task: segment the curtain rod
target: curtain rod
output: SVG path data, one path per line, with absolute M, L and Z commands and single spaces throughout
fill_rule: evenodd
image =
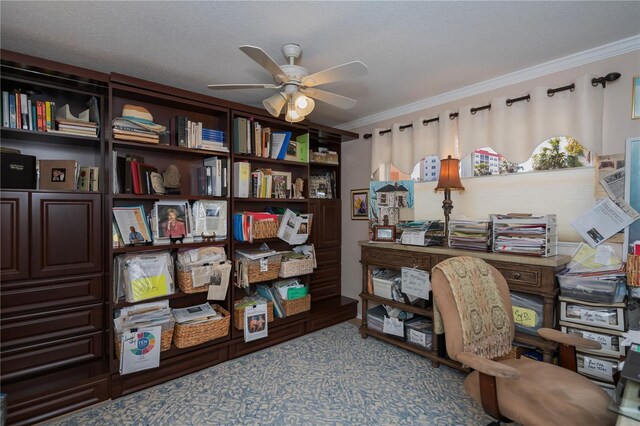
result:
M 605 76 L 592 79 L 592 86 L 596 87 L 601 83 L 604 89 L 606 86 L 606 82 L 611 82 L 620 78 L 621 74 L 616 72 L 610 73 Z M 568 90 L 573 92 L 575 89 L 575 84 L 572 84 L 547 90 L 547 94 L 550 98 L 556 93 Z M 530 96 L 528 93 L 527 95 L 516 98 L 506 100 L 506 105 L 511 107 L 513 103 L 523 101 L 530 102 Z M 470 113 L 474 114 L 479 111 L 487 109 L 491 110 L 491 103 L 480 107 L 471 108 Z M 423 120 L 422 123 L 425 126 L 432 122 L 439 122 L 439 117 Z M 412 128 L 414 123 L 409 123 L 409 124 L 398 126 L 401 131 L 407 128 Z M 458 117 L 459 112 L 449 113 L 449 118 L 452 120 Z M 381 136 L 392 131 L 392 129 L 379 130 L 379 135 Z M 372 137 L 371 132 L 363 135 L 364 140 Z

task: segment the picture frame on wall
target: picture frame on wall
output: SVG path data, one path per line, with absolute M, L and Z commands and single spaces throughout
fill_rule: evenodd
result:
M 633 79 L 632 103 L 632 119 L 640 119 L 640 76 L 635 76 Z
M 359 189 L 351 190 L 351 220 L 368 220 L 368 208 L 369 202 L 368 198 L 369 194 L 369 188 Z

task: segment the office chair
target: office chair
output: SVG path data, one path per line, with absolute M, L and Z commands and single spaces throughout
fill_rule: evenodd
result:
M 486 413 L 498 420 L 490 425 L 514 421 L 524 425 L 597 425 L 602 426 L 615 424 L 616 414 L 607 409 L 610 399 L 604 391 L 591 381 L 575 372 L 575 346 L 599 350 L 600 343 L 548 329 L 539 329 L 539 334 L 546 339 L 560 343 L 560 362 L 568 364 L 573 370 L 526 358 L 495 361 L 475 353 L 491 353 L 502 342 L 503 356 L 505 344 L 510 347 L 515 334 L 510 293 L 505 279 L 495 268 L 480 259 L 469 257 L 454 257 L 441 262 L 432 269 L 432 288 L 435 304 L 435 316 L 439 317 L 444 328 L 447 352 L 449 357 L 473 369 L 464 382 L 465 389 L 472 398 L 481 403 Z M 482 336 L 487 327 L 493 332 L 486 336 Z M 465 314 L 467 327 L 463 326 Z M 488 303 L 478 301 L 485 298 Z M 438 328 L 438 318 L 434 320 Z M 491 343 L 483 345 L 482 341 Z

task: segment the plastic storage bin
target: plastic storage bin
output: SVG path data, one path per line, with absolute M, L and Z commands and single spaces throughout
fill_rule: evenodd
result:
M 393 301 L 392 292 L 392 287 L 395 282 L 401 280 L 401 275 L 399 271 L 384 269 L 376 270 L 372 276 L 374 295 L 388 299 Z
M 428 350 L 432 349 L 433 324 L 431 320 L 425 317 L 417 316 L 405 322 L 405 331 L 406 341 L 411 344 L 422 348 Z
M 602 348 L 598 350 L 589 350 L 581 349 L 583 352 L 595 354 L 599 356 L 604 356 L 618 358 L 626 354 L 625 346 L 622 346 L 621 343 L 624 339 L 623 332 L 619 331 L 604 329 L 582 325 L 578 326 L 569 323 L 561 322 L 561 332 L 596 341 L 601 344 Z
M 614 280 L 599 279 L 598 277 L 591 277 L 569 276 L 562 274 L 558 274 L 557 277 L 559 282 L 560 290 L 562 296 L 585 301 L 599 303 L 612 303 L 616 301 L 617 287 L 625 285 L 625 280 L 621 278 Z
M 626 303 L 601 304 L 586 302 L 568 298 L 562 296 L 559 297 L 560 303 L 560 320 L 563 321 L 622 331 L 625 331 L 626 320 L 625 316 L 626 308 Z
M 608 383 L 614 383 L 613 376 L 618 370 L 619 361 L 614 359 L 609 359 L 596 356 L 579 352 L 576 353 L 577 367 L 577 372 L 586 376 L 607 382 Z
M 512 308 L 516 331 L 518 331 L 533 335 L 537 335 L 537 330 L 542 326 L 543 312 L 543 300 L 540 296 L 511 291 Z
M 384 319 L 387 314 L 387 312 L 383 305 L 379 305 L 374 307 L 367 310 L 367 328 L 382 333 L 383 331 Z

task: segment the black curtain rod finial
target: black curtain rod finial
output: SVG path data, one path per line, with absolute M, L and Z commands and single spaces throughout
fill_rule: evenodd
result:
M 595 78 L 592 79 L 592 86 L 597 87 L 601 83 L 603 88 L 606 88 L 606 83 L 608 82 L 612 82 L 618 80 L 621 76 L 621 74 L 617 72 L 612 72 L 603 77 Z

